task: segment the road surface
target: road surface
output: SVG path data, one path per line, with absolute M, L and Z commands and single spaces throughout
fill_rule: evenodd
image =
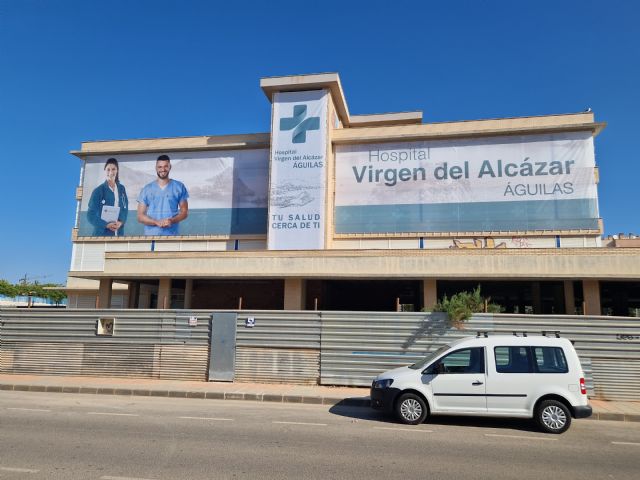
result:
M 172 479 L 336 479 L 341 478 L 456 479 L 640 479 L 640 423 L 576 420 L 568 432 L 560 436 L 543 434 L 530 421 L 440 417 L 416 427 L 400 425 L 368 408 L 258 402 L 1 391 L 0 396 L 0 479 L 34 480 L 39 479 L 163 480 Z

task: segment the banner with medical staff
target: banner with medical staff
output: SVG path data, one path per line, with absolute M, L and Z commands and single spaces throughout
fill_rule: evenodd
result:
M 267 149 L 250 150 L 154 153 L 88 156 L 83 169 L 82 196 L 78 218 L 78 237 L 160 236 L 257 234 L 264 235 L 267 231 L 267 201 L 269 153 Z

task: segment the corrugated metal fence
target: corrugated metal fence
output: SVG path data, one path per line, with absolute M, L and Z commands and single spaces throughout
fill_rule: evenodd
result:
M 350 312 L 322 312 L 321 365 L 321 373 L 320 380 L 322 384 L 365 386 L 370 385 L 373 377 L 386 370 L 415 362 L 424 356 L 426 352 L 434 350 L 454 339 L 473 333 L 454 330 L 447 327 L 446 318 L 443 314 L 376 312 L 359 312 L 358 316 Z
M 465 331 L 448 328 L 443 314 L 378 312 L 328 312 L 238 311 L 235 381 L 278 382 L 287 383 L 368 386 L 374 376 L 385 370 L 414 362 L 428 352 L 461 336 L 474 335 L 477 330 L 500 333 L 527 332 L 532 335 L 556 331 L 574 341 L 587 377 L 588 386 L 594 398 L 617 400 L 640 400 L 640 320 L 626 317 L 553 316 L 477 314 L 469 321 Z M 207 380 L 212 311 L 111 310 L 48 310 L 0 309 L 0 372 Z M 113 336 L 96 336 L 96 326 L 99 318 L 117 318 Z M 189 317 L 197 317 L 197 326 L 189 325 Z
M 320 349 L 321 319 L 317 312 L 292 312 L 272 311 L 252 312 L 238 311 L 236 362 L 236 379 L 240 381 L 253 381 L 273 383 L 318 384 L 320 362 Z M 251 328 L 246 328 L 247 318 L 254 318 L 255 326 Z
M 175 311 L 141 310 L 54 310 L 9 309 L 0 311 L 0 372 L 8 373 L 103 376 L 149 378 L 206 380 L 209 338 L 209 322 L 207 317 L 194 328 L 188 326 L 188 317 L 178 315 Z M 96 325 L 100 318 L 116 318 L 113 336 L 96 336 Z
M 585 372 L 588 388 L 594 398 L 617 400 L 640 400 L 640 320 L 629 317 L 608 317 L 476 314 L 472 317 L 464 330 L 449 329 L 442 314 L 416 313 L 389 313 L 373 312 L 355 315 L 351 312 L 323 312 L 322 318 L 321 383 L 328 384 L 367 386 L 373 376 L 382 371 L 415 362 L 427 352 L 432 351 L 455 339 L 482 331 L 506 334 L 527 332 L 531 335 L 539 335 L 544 331 L 549 333 L 559 331 L 562 336 L 573 340 Z

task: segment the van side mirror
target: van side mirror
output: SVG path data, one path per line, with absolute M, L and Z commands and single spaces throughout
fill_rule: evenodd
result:
M 444 372 L 444 367 L 442 363 L 438 362 L 436 362 L 428 367 L 425 371 L 424 373 L 427 374 L 435 375 L 440 374 Z

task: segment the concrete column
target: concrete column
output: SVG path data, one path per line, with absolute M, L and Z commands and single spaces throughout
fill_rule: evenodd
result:
M 146 309 L 150 308 L 151 304 L 151 290 L 148 284 L 140 284 L 139 287 L 138 305 L 137 308 Z
M 194 279 L 186 279 L 185 285 L 184 298 L 184 308 L 186 309 L 190 309 L 192 304 L 193 281 L 193 280 Z
M 300 278 L 286 278 L 284 285 L 284 310 L 304 310 L 304 281 Z
M 158 302 L 157 309 L 169 309 L 171 302 L 171 278 L 159 278 L 158 298 Z
M 112 278 L 102 278 L 99 282 L 99 287 L 96 308 L 101 309 L 107 309 L 111 308 L 112 288 Z
M 599 280 L 583 280 L 584 311 L 584 315 L 602 315 L 601 308 L 600 291 Z
M 533 310 L 534 314 L 542 314 L 541 287 L 540 282 L 535 281 L 531 283 L 532 287 L 532 296 Z
M 436 279 L 423 279 L 423 298 L 424 306 L 425 310 L 430 311 L 435 303 L 437 302 L 437 284 Z
M 564 283 L 565 314 L 570 315 L 575 314 L 575 298 L 573 284 L 573 280 L 565 280 Z
M 133 309 L 138 308 L 138 304 L 139 290 L 140 283 L 137 281 L 131 281 L 128 286 L 128 308 Z

